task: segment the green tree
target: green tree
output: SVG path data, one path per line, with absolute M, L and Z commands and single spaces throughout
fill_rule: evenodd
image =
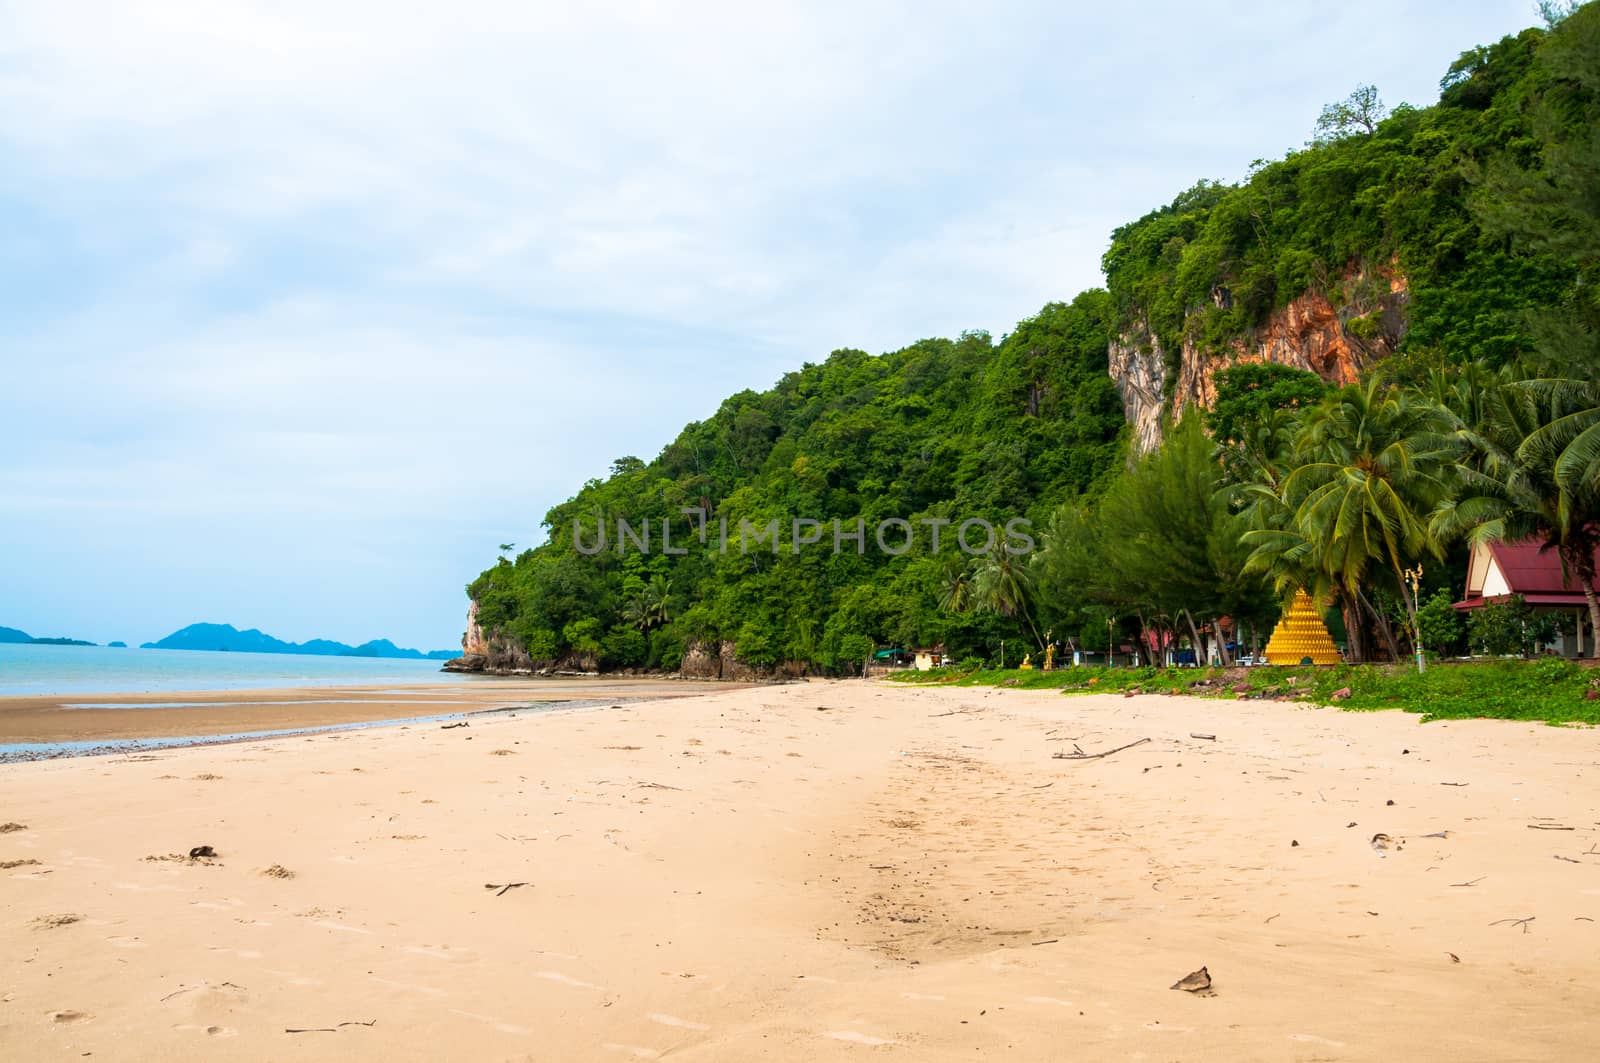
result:
M 1451 596 L 1443 590 L 1437 591 L 1418 608 L 1416 619 L 1417 633 L 1425 649 L 1442 655 L 1453 652 L 1460 642 L 1464 633 L 1464 625 L 1452 605 Z
M 1378 125 L 1388 113 L 1375 86 L 1364 84 L 1358 86 L 1346 99 L 1324 106 L 1315 126 L 1315 142 L 1323 143 L 1357 133 L 1374 134 Z
M 864 666 L 866 661 L 870 659 L 875 651 L 875 645 L 872 639 L 864 635 L 854 633 L 841 637 L 839 644 L 839 658 L 845 664 L 859 668 Z
M 1388 624 L 1367 593 L 1370 584 L 1382 585 L 1401 599 L 1414 632 L 1418 602 L 1404 573 L 1425 557 L 1441 557 L 1442 547 L 1428 525 L 1431 511 L 1450 492 L 1459 444 L 1449 431 L 1451 422 L 1443 410 L 1420 396 L 1374 379 L 1344 388 L 1304 415 L 1295 443 L 1295 465 L 1261 509 L 1256 528 L 1244 535 L 1254 548 L 1247 569 L 1275 573 L 1279 583 L 1311 569 L 1375 620 L 1392 656 L 1399 657 L 1399 647 Z M 1354 655 L 1361 657 L 1360 616 L 1345 613 Z
M 973 597 L 980 607 L 1008 618 L 1021 618 L 1027 625 L 1040 651 L 1044 650 L 1044 641 L 1033 621 L 1030 604 L 1033 593 L 1033 579 L 1025 558 L 1010 552 L 1002 545 L 997 545 L 993 550 L 973 560 Z

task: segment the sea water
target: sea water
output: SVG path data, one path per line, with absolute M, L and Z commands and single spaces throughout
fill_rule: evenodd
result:
M 232 690 L 283 687 L 429 683 L 467 680 L 471 678 L 440 671 L 442 661 L 379 658 L 17 644 L 0 644 L 0 695 L 42 695 Z

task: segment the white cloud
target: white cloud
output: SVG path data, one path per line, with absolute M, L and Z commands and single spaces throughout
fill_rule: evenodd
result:
M 0 3 L 0 222 L 15 234 L 0 247 L 1 360 L 17 386 L 0 396 L 0 445 L 19 459 L 0 467 L 0 543 L 16 557 L 104 547 L 91 525 L 107 515 L 178 595 L 191 571 L 229 566 L 228 521 L 248 522 L 264 544 L 232 590 L 313 617 L 335 594 L 356 600 L 399 570 L 418 574 L 394 592 L 424 603 L 415 631 L 381 632 L 416 643 L 458 627 L 459 586 L 502 538 L 534 539 L 540 514 L 621 453 L 654 454 L 685 421 L 709 415 L 723 396 L 847 345 L 879 350 L 971 327 L 1006 332 L 1018 318 L 1095 282 L 1108 231 L 1204 176 L 1227 177 L 1301 142 L 1320 104 L 1372 79 L 1390 100 L 1424 101 L 1454 52 L 1532 20 L 1520 2 L 1397 4 L 1369 0 L 1314 12 L 1267 1 L 1199 10 L 1190 5 L 612 3 Z M 328 557 L 366 558 L 398 523 L 436 537 L 401 537 L 386 574 L 351 563 L 349 588 L 310 586 L 291 561 L 297 528 L 313 527 Z M 74 626 L 44 574 L 0 579 L 0 597 L 43 611 L 52 629 Z

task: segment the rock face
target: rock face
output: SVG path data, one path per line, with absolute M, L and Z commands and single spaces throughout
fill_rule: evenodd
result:
M 687 647 L 678 673 L 686 678 L 721 679 L 739 681 L 748 681 L 778 678 L 796 678 L 806 673 L 805 664 L 797 662 L 786 662 L 772 669 L 758 668 L 737 658 L 736 644 L 729 639 L 717 643 L 692 643 Z
M 497 674 L 533 674 L 534 663 L 519 641 L 499 631 L 486 633 L 479 622 L 478 604 L 474 599 L 469 606 L 466 630 L 463 636 L 463 656 L 448 661 L 442 666 L 444 671 L 459 672 L 475 672 Z
M 1134 429 L 1136 452 L 1142 454 L 1155 448 L 1161 441 L 1164 404 L 1164 389 L 1167 371 L 1165 354 L 1145 321 L 1113 340 L 1109 350 L 1110 372 L 1122 399 L 1125 419 Z
M 476 600 L 472 600 L 469 606 L 466 628 L 463 638 L 463 654 L 468 656 L 477 655 L 487 655 L 489 651 L 482 627 L 479 621 L 479 605 Z
M 1143 319 L 1113 341 L 1110 350 L 1110 373 L 1121 396 L 1127 421 L 1134 427 L 1136 453 L 1145 453 L 1159 445 L 1168 415 L 1177 416 L 1190 406 L 1209 407 L 1216 399 L 1215 375 L 1219 370 L 1243 363 L 1270 362 L 1308 370 L 1335 384 L 1351 384 L 1368 365 L 1393 353 L 1404 334 L 1408 290 L 1406 278 L 1391 263 L 1377 268 L 1353 266 L 1327 286 L 1311 288 L 1271 315 L 1263 326 L 1216 349 L 1202 349 L 1198 326 L 1186 329 L 1173 380 L 1167 354 Z M 1230 305 L 1231 295 L 1220 286 L 1212 295 L 1218 305 Z

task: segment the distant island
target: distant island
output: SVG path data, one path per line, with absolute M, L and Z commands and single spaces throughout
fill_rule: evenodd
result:
M 56 645 L 67 646 L 93 646 L 97 644 L 88 641 L 59 637 L 34 637 L 21 630 L 8 627 L 0 626 L 0 644 Z
M 141 644 L 143 649 L 157 649 L 386 658 L 447 660 L 460 655 L 456 650 L 441 650 L 425 653 L 416 649 L 398 647 L 388 639 L 377 639 L 355 646 L 324 639 L 314 639 L 302 644 L 282 641 L 257 629 L 240 630 L 228 624 L 196 623 L 183 628 L 158 641 Z

